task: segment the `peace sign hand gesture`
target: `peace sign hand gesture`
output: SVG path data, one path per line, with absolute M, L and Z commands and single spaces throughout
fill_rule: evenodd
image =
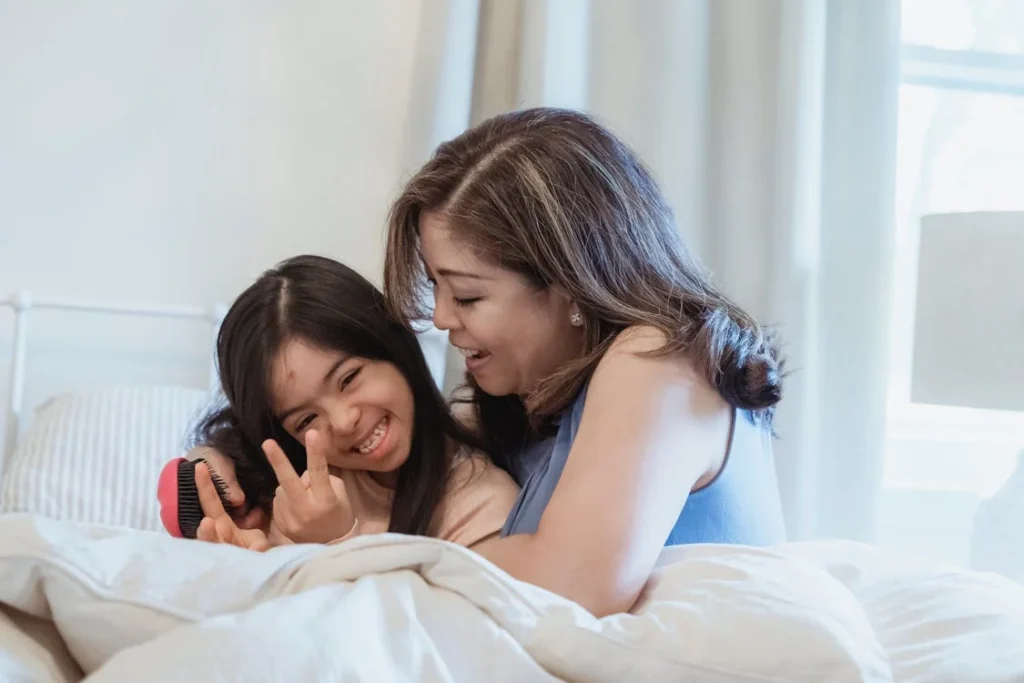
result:
M 279 485 L 275 493 L 272 518 L 279 532 L 295 543 L 328 543 L 343 537 L 351 531 L 355 523 L 343 481 L 330 475 L 320 436 L 314 429 L 306 434 L 307 470 L 300 478 L 281 448 L 273 439 L 263 442 L 263 450 L 278 479 Z
M 260 529 L 241 529 L 225 509 L 214 485 L 208 466 L 196 466 L 194 475 L 200 501 L 204 516 L 197 530 L 197 538 L 203 541 L 230 544 L 257 551 L 266 551 L 270 545 L 266 534 Z

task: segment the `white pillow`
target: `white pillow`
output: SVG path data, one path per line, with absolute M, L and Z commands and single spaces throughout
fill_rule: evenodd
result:
M 0 487 L 0 513 L 29 512 L 59 519 L 149 530 L 161 530 L 156 492 L 159 472 L 168 460 L 181 454 L 188 431 L 208 401 L 208 394 L 200 390 L 170 386 L 134 386 L 60 395 L 43 405 L 5 467 Z

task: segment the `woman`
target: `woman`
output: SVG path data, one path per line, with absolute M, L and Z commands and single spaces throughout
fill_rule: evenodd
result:
M 477 453 L 474 438 L 453 417 L 433 381 L 414 333 L 388 316 L 382 293 L 356 272 L 336 261 L 312 255 L 291 258 L 263 274 L 236 299 L 225 318 L 218 337 L 217 352 L 221 381 L 229 405 L 203 421 L 194 455 L 205 458 L 217 472 L 237 485 L 228 497 L 248 499 L 250 517 L 236 524 L 224 510 L 206 467 L 196 468 L 196 480 L 205 516 L 197 532 L 201 540 L 231 543 L 256 550 L 291 542 L 332 543 L 357 535 L 385 532 L 426 535 L 473 547 L 498 535 L 519 490 L 509 476 Z
M 622 142 L 582 113 L 549 109 L 532 109 L 496 116 L 441 146 L 395 202 L 389 220 L 385 289 L 392 311 L 410 321 L 426 314 L 424 278 L 433 287 L 433 322 L 466 357 L 474 421 L 494 460 L 524 487 L 501 535 L 476 549 L 513 576 L 571 598 L 599 616 L 630 609 L 665 545 L 700 542 L 770 544 L 785 539 L 770 446 L 772 416 L 782 390 L 780 353 L 776 341 L 749 316 L 721 295 L 682 241 L 668 206 L 648 170 Z
M 778 343 L 749 316 L 721 295 L 682 241 L 661 192 L 643 164 L 619 139 L 584 115 L 567 110 L 533 109 L 497 116 L 440 146 L 431 160 L 410 181 L 390 213 L 384 292 L 394 313 L 410 321 L 426 314 L 425 280 L 433 286 L 433 321 L 463 353 L 473 391 L 470 414 L 494 461 L 523 486 L 501 535 L 474 548 L 513 576 L 570 598 L 600 616 L 631 608 L 665 545 L 704 542 L 762 545 L 785 540 L 771 453 L 772 416 L 783 391 Z

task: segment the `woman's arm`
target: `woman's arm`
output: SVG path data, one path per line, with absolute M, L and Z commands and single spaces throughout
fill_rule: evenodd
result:
M 580 425 L 563 472 L 535 533 L 490 540 L 475 549 L 514 577 L 552 591 L 580 604 L 598 616 L 629 610 L 642 590 L 691 490 L 699 482 L 715 475 L 725 456 L 731 420 L 731 408 L 692 365 L 680 357 L 648 358 L 636 354 L 661 347 L 665 337 L 650 328 L 634 328 L 623 333 L 599 364 L 591 380 Z

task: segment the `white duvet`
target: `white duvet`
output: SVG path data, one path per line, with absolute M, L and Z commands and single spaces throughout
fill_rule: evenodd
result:
M 361 537 L 335 547 L 292 546 L 262 554 L 142 532 L 77 525 L 28 516 L 0 517 L 0 681 L 73 681 L 84 675 L 95 682 L 178 681 L 618 681 L 783 682 L 912 681 L 916 683 L 1024 681 L 1024 586 L 996 577 L 903 561 L 866 546 L 841 542 L 790 544 L 767 550 L 719 546 L 694 546 L 669 550 L 634 613 L 597 620 L 570 602 L 514 580 L 465 549 L 439 541 L 392 535 Z

